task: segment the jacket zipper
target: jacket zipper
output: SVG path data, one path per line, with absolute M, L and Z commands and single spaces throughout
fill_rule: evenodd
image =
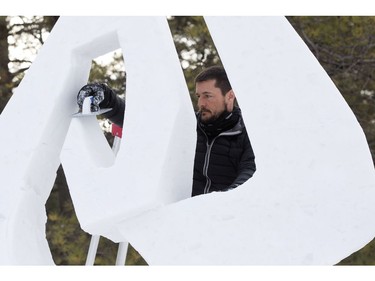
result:
M 236 135 L 242 132 L 243 131 L 226 132 L 222 133 L 217 136 L 212 140 L 211 144 L 209 144 L 209 141 L 207 136 L 205 132 L 202 130 L 206 138 L 206 143 L 207 149 L 205 157 L 205 159 L 203 167 L 203 174 L 206 178 L 206 183 L 203 194 L 204 193 L 205 194 L 210 192 L 211 182 L 211 180 L 208 175 L 208 170 L 211 152 L 213 145 L 215 141 L 218 137 L 227 135 L 228 136 L 232 135 Z
M 212 144 L 209 144 L 207 136 L 206 135 L 207 140 L 206 144 L 207 148 L 203 169 L 203 174 L 206 178 L 206 184 L 204 190 L 204 194 L 209 193 L 209 190 L 211 186 L 211 180 L 208 176 L 208 171 L 210 156 L 212 147 L 214 143 L 214 142 L 218 136 L 213 139 L 211 143 Z

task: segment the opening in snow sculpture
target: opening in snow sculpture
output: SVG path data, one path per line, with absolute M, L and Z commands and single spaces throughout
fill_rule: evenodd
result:
M 287 21 L 281 17 L 206 17 L 206 21 L 240 104 L 256 156 L 257 171 L 253 178 L 233 191 L 189 198 L 195 138 L 194 116 L 181 70 L 166 20 L 158 17 L 96 17 L 74 18 L 66 17 L 59 20 L 49 38 L 0 118 L 0 128 L 8 133 L 0 137 L 1 178 L 0 221 L 0 264 L 53 264 L 44 233 L 45 215 L 44 205 L 49 195 L 61 157 L 78 218 L 83 229 L 93 234 L 103 235 L 116 242 L 129 240 L 150 264 L 334 264 L 368 243 L 374 236 L 375 226 L 368 221 L 375 209 L 373 202 L 375 191 L 374 169 L 364 134 L 350 109 L 327 75 Z M 127 105 L 121 150 L 115 159 L 94 119 L 70 119 L 76 109 L 75 96 L 80 87 L 86 83 L 92 57 L 122 47 L 127 71 Z

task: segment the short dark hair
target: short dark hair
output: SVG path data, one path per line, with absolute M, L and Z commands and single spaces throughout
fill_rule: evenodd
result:
M 216 80 L 215 87 L 220 88 L 221 91 L 224 96 L 228 91 L 232 89 L 226 73 L 224 68 L 220 66 L 212 66 L 205 69 L 197 75 L 195 79 L 195 83 L 199 82 L 203 82 L 209 80 Z

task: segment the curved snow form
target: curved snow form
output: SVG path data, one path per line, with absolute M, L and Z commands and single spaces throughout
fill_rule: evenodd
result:
M 136 215 L 145 211 L 190 197 L 195 145 L 195 117 L 188 90 L 166 19 L 162 18 L 135 18 L 124 19 L 123 27 L 118 30 L 118 39 L 124 55 L 127 78 L 126 107 L 123 136 L 120 149 L 116 158 L 107 143 L 95 117 L 73 118 L 64 146 L 61 157 L 76 212 L 82 228 L 91 233 L 109 237 L 114 240 L 122 240 L 123 236 L 117 236 L 114 228 L 119 220 Z
M 375 186 L 374 169 L 366 139 L 354 115 L 330 79 L 284 17 L 207 17 L 206 21 L 240 104 L 256 157 L 257 171 L 253 178 L 235 190 L 189 198 L 195 142 L 195 120 L 182 72 L 166 20 L 158 17 L 63 17 L 59 21 L 0 118 L 0 128 L 4 133 L 0 139 L 1 176 L 0 223 L 0 264 L 53 264 L 45 236 L 45 202 L 49 195 L 61 157 L 78 218 L 83 229 L 93 234 L 102 235 L 117 242 L 125 240 L 130 242 L 150 264 L 186 265 L 257 264 L 277 265 L 284 264 L 334 264 L 365 245 L 374 237 L 375 226 L 366 219 L 375 212 Z M 90 117 L 71 119 L 71 114 L 76 111 L 75 98 L 80 87 L 86 83 L 92 58 L 121 47 L 123 51 L 127 76 L 127 103 L 124 132 L 121 148 L 115 159 L 95 120 Z

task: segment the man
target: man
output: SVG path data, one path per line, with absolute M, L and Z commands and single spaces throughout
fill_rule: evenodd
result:
M 203 194 L 215 191 L 226 191 L 235 188 L 250 178 L 256 170 L 254 161 L 255 157 L 243 122 L 240 109 L 234 105 L 235 101 L 235 95 L 231 87 L 224 69 L 220 67 L 214 66 L 205 70 L 196 77 L 196 94 L 198 99 L 197 128 L 197 140 L 193 180 L 192 196 Z M 121 99 L 105 84 L 94 83 L 84 86 L 79 92 L 77 98 L 78 105 L 82 108 L 83 100 L 88 96 L 93 96 L 91 111 L 97 111 L 101 108 L 114 108 L 103 115 L 121 128 L 123 124 L 125 102 Z
M 194 165 L 193 185 L 192 196 L 203 194 L 215 191 L 227 191 L 233 189 L 242 184 L 253 176 L 256 169 L 255 162 L 255 158 L 239 108 L 235 106 L 235 96 L 228 79 L 225 71 L 222 67 L 214 66 L 206 69 L 197 76 L 195 80 L 198 111 L 197 116 L 197 141 Z

